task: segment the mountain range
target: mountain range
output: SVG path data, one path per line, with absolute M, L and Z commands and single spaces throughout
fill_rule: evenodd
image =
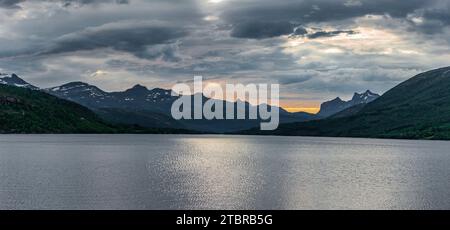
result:
M 347 116 L 340 116 L 337 114 L 326 119 L 311 121 L 288 124 L 282 124 L 276 131 L 261 131 L 257 129 L 252 129 L 240 133 L 243 134 L 250 134 L 304 136 L 361 137 L 386 138 L 425 139 L 450 139 L 450 67 L 446 67 L 419 74 L 393 88 L 377 99 L 347 114 Z M 344 110 L 339 113 L 349 112 Z
M 122 124 L 137 125 L 145 127 L 158 128 L 170 128 L 194 130 L 204 132 L 222 133 L 243 130 L 259 126 L 260 120 L 252 120 L 248 119 L 240 120 L 208 120 L 204 119 L 200 120 L 176 120 L 171 117 L 171 104 L 181 96 L 173 96 L 171 90 L 156 88 L 150 90 L 144 86 L 138 85 L 121 92 L 106 92 L 95 86 L 80 82 L 73 82 L 59 86 L 43 89 L 43 91 L 63 99 L 73 101 L 89 108 L 107 121 L 117 124 Z M 280 119 L 284 122 L 290 122 L 311 120 L 315 118 L 314 114 L 300 113 L 290 113 L 280 108 Z M 237 102 L 223 102 L 227 105 L 232 106 L 237 110 Z M 246 112 L 254 105 L 245 102 Z M 209 98 L 202 96 L 204 104 Z M 257 110 L 259 106 L 255 106 Z
M 171 101 L 164 102 L 165 99 L 172 99 L 170 90 L 157 89 L 149 91 L 144 87 L 138 85 L 124 92 L 110 93 L 105 92 L 94 86 L 80 82 L 74 82 L 63 85 L 59 87 L 54 87 L 47 89 L 40 89 L 27 82 L 20 78 L 15 74 L 0 74 L 0 84 L 37 91 L 55 96 L 59 98 L 77 103 L 88 108 L 102 119 L 110 123 L 118 125 L 124 124 L 127 125 L 136 125 L 147 128 L 174 129 L 179 129 L 183 127 L 170 117 L 160 113 L 161 108 L 170 108 Z M 144 100 L 141 100 L 144 93 L 145 96 Z M 138 102 L 145 102 L 146 106 Z M 158 100 L 158 103 L 152 102 Z M 151 96 L 152 100 L 148 100 Z
M 381 96 L 368 90 L 363 93 L 355 93 L 351 100 L 347 101 L 338 98 L 322 103 L 319 114 L 299 113 L 290 113 L 280 108 L 280 126 L 277 130 L 269 132 L 258 131 L 261 120 L 176 120 L 171 117 L 170 110 L 172 103 L 180 96 L 173 96 L 171 90 L 158 88 L 149 89 L 139 84 L 122 92 L 107 92 L 96 86 L 81 82 L 73 82 L 51 88 L 41 89 L 23 80 L 15 74 L 8 75 L 0 73 L 0 84 L 6 85 L 38 93 L 34 97 L 50 94 L 64 101 L 72 101 L 93 112 L 103 124 L 112 124 L 108 127 L 126 125 L 134 127 L 151 128 L 162 130 L 190 130 L 206 133 L 231 133 L 254 134 L 287 135 L 336 136 L 365 137 L 416 138 L 441 139 L 450 138 L 447 131 L 449 124 L 449 102 L 450 76 L 450 66 L 420 74 L 401 84 Z M 237 102 L 223 102 L 230 105 L 237 107 Z M 247 112 L 252 105 L 245 103 Z M 204 102 L 210 98 L 203 97 Z
M 51 95 L 40 89 L 22 80 L 16 75 L 8 75 L 2 74 L 0 81 L 0 133 L 24 133 L 28 134 L 35 133 L 136 133 L 161 133 L 165 134 L 188 133 L 199 133 L 195 131 L 172 128 L 143 127 L 135 125 L 115 124 L 106 121 L 93 111 L 77 103 Z
M 20 78 L 15 74 L 8 75 L 4 74 L 0 76 L 0 84 L 3 84 L 41 91 L 63 99 L 75 102 L 88 108 L 94 112 L 105 121 L 115 124 L 137 125 L 142 127 L 151 128 L 164 128 L 193 130 L 202 132 L 223 133 L 244 130 L 259 126 L 261 120 L 252 120 L 248 119 L 240 120 L 176 120 L 171 117 L 171 107 L 173 102 L 179 98 L 179 96 L 173 96 L 171 90 L 156 88 L 151 90 L 144 86 L 138 85 L 124 91 L 118 92 L 107 92 L 96 86 L 81 82 L 73 82 L 54 87 L 43 89 L 36 87 Z M 280 107 L 280 123 L 288 123 L 306 121 L 325 118 L 357 104 L 365 104 L 373 100 L 377 95 L 368 91 L 363 94 L 355 94 L 352 100 L 347 102 L 341 101 L 338 103 L 333 103 L 337 100 L 323 103 L 320 114 L 311 114 L 302 112 L 294 113 L 290 113 Z M 224 101 L 225 105 L 232 106 L 237 110 L 237 102 L 228 102 Z M 245 102 L 246 111 L 249 111 L 250 107 L 258 108 L 258 107 Z M 210 98 L 203 96 L 203 102 L 205 102 Z

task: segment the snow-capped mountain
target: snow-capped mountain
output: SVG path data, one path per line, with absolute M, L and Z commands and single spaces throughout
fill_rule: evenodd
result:
M 366 104 L 371 102 L 375 100 L 381 96 L 377 94 L 372 92 L 369 90 L 367 90 L 367 91 L 361 94 L 357 93 L 355 93 L 351 101 L 350 101 L 352 105 L 350 106 L 361 104 Z
M 72 82 L 63 85 L 46 89 L 44 90 L 47 92 L 58 97 L 73 101 L 93 109 L 110 108 L 135 109 L 151 111 L 166 112 L 174 100 L 178 98 L 171 95 L 171 90 L 166 90 L 157 88 L 150 90 L 143 86 L 137 85 L 131 88 L 121 92 L 106 92 L 95 86 L 82 82 Z
M 343 101 L 341 98 L 337 97 L 336 99 L 322 103 L 320 111 L 318 114 L 319 117 L 324 118 L 331 116 L 349 108 L 358 105 L 370 103 L 380 97 L 380 95 L 373 93 L 369 90 L 367 90 L 367 91 L 361 94 L 357 93 L 356 92 L 350 101 Z
M 30 84 L 17 76 L 16 74 L 8 74 L 0 73 L 0 84 L 14 86 L 18 87 L 31 89 L 34 90 L 38 90 L 39 88 Z
M 111 97 L 109 94 L 96 87 L 83 82 L 72 82 L 56 87 L 49 88 L 43 90 L 48 93 L 68 100 L 71 100 L 89 107 L 90 104 L 93 103 L 93 105 L 98 104 L 102 101 L 104 101 Z

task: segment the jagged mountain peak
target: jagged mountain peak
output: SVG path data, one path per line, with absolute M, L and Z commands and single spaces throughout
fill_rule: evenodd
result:
M 13 73 L 9 76 L 13 79 L 18 80 L 19 79 L 23 81 L 23 79 L 19 78 L 18 75 L 17 75 L 14 73 Z
M 355 93 L 351 101 L 348 101 L 353 105 L 365 103 L 369 103 L 373 101 L 379 97 L 381 96 L 379 95 L 374 93 L 369 90 L 368 90 L 363 93 L 359 94 L 360 93 Z
M 349 101 L 344 101 L 339 97 L 330 101 L 324 102 L 321 106 L 320 112 L 317 114 L 321 117 L 328 117 L 338 113 L 344 110 L 357 105 L 370 103 L 380 97 L 380 95 L 374 93 L 369 90 L 368 90 L 363 93 L 359 93 L 355 92 L 351 100 Z
M 354 97 L 369 96 L 379 96 L 378 94 L 374 93 L 369 90 L 367 90 L 363 93 L 359 93 L 355 92 L 354 95 Z
M 343 102 L 343 100 L 339 97 L 334 98 L 336 99 L 331 100 L 331 102 Z

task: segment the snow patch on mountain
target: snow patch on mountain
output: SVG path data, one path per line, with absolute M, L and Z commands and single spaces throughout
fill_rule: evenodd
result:
M 39 90 L 39 88 L 30 84 L 19 77 L 15 74 L 10 74 L 0 73 L 0 84 L 13 86 L 17 87 L 26 88 L 34 90 Z

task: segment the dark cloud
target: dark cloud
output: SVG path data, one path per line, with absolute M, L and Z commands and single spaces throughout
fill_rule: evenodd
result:
M 425 7 L 432 6 L 440 0 L 409 0 L 405 1 L 395 0 L 379 0 L 375 1 L 371 0 L 287 0 L 283 1 L 261 0 L 254 0 L 240 1 L 230 0 L 225 6 L 222 16 L 225 20 L 233 24 L 233 36 L 245 38 L 262 38 L 271 37 L 289 34 L 290 26 L 297 24 L 301 24 L 331 22 L 359 17 L 367 15 L 388 15 L 395 18 L 405 18 L 410 14 Z M 439 16 L 447 19 L 448 15 L 444 13 Z
M 129 4 L 129 0 L 0 0 L 0 8 L 13 9 L 18 9 L 22 8 L 17 4 L 28 1 L 41 2 L 50 2 L 62 4 L 62 6 L 66 7 L 75 6 L 80 6 L 90 4 L 108 3 L 125 4 Z
M 424 19 L 429 20 L 436 20 L 441 22 L 446 25 L 450 24 L 450 8 L 444 9 L 440 9 L 427 10 L 423 15 Z
M 325 37 L 332 37 L 337 36 L 341 34 L 346 34 L 350 35 L 352 34 L 356 34 L 356 32 L 351 30 L 346 30 L 348 31 L 321 31 L 305 35 L 310 39 L 313 39 Z
M 12 11 L 0 15 L 0 71 L 5 72 L 17 72 L 37 85 L 51 86 L 73 80 L 89 80 L 92 73 L 99 70 L 110 73 L 103 78 L 97 78 L 99 86 L 107 85 L 118 88 L 141 81 L 166 86 L 179 80 L 184 81 L 197 74 L 209 79 L 227 80 L 245 83 L 278 81 L 283 87 L 282 95 L 288 92 L 292 98 L 299 94 L 321 99 L 325 93 L 333 97 L 369 89 L 380 93 L 417 72 L 448 64 L 450 36 L 449 0 L 232 0 L 224 0 L 217 4 L 204 0 L 45 0 L 47 4 L 39 4 L 42 0 L 0 0 L 0 8 Z M 357 33 L 362 35 L 335 39 L 315 39 Z M 14 13 L 22 8 L 24 12 Z M 277 37 L 289 35 L 286 39 Z
M 417 11 L 413 14 L 409 15 L 408 19 L 412 26 L 412 30 L 416 30 L 422 32 L 426 34 L 434 34 L 443 32 L 444 29 L 450 25 L 450 1 L 442 1 L 441 3 L 436 5 L 434 8 L 422 9 Z
M 0 8 L 15 9 L 21 8 L 17 5 L 20 3 L 26 0 L 0 0 Z
M 278 79 L 279 84 L 286 85 L 297 84 L 305 82 L 313 78 L 315 76 L 311 74 L 301 74 L 303 75 L 298 74 L 292 75 L 294 74 L 288 74 L 286 75 L 275 75 L 271 76 L 275 79 Z
M 308 32 L 305 28 L 301 27 L 298 27 L 294 29 L 294 33 L 291 35 L 298 36 L 302 36 L 307 34 Z
M 259 39 L 268 38 L 291 34 L 294 32 L 295 25 L 289 22 L 274 22 L 252 21 L 246 21 L 248 22 L 237 23 L 233 28 L 231 32 L 231 36 L 239 38 L 250 38 Z
M 125 4 L 129 4 L 129 0 L 59 0 L 63 5 L 65 7 L 76 6 L 80 6 L 89 4 L 108 3 Z
M 175 39 L 186 35 L 187 33 L 185 29 L 178 27 L 163 24 L 156 22 L 142 22 L 126 21 L 128 22 L 112 23 L 97 27 L 91 28 L 65 35 L 55 40 L 49 48 L 39 53 L 39 55 L 45 55 L 63 53 L 87 50 L 92 50 L 104 48 L 111 48 L 118 51 L 123 51 L 131 53 L 138 57 L 147 58 L 154 58 L 159 56 L 155 53 L 159 50 L 151 49 L 149 46 L 169 43 Z M 162 48 L 160 53 L 165 57 L 169 58 L 174 56 L 170 48 Z
M 352 18 L 371 14 L 382 15 L 387 14 L 393 17 L 405 17 L 416 10 L 435 3 L 438 0 L 410 0 L 406 1 L 394 0 L 380 0 L 376 1 L 370 0 L 287 0 L 283 1 L 261 0 L 233 1 L 228 1 L 222 16 L 229 21 L 235 23 L 248 20 L 265 20 L 270 19 L 274 21 L 285 21 L 303 23 L 332 21 Z
M 174 43 L 170 44 L 163 44 L 153 45 L 142 50 L 141 51 L 133 52 L 137 57 L 148 59 L 160 59 L 167 62 L 176 62 L 181 60 L 180 55 L 179 57 L 178 51 L 179 49 L 178 44 Z

